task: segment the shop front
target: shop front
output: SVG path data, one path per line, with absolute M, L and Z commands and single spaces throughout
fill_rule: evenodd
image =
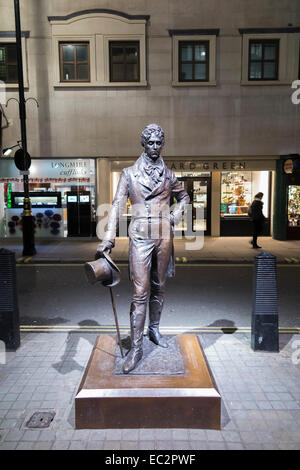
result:
M 248 215 L 248 208 L 258 192 L 264 192 L 264 213 L 266 220 L 264 235 L 271 235 L 271 224 L 273 185 L 273 179 L 277 157 L 251 157 L 240 159 L 232 158 L 214 159 L 210 157 L 206 159 L 199 158 L 191 159 L 190 157 L 185 159 L 164 157 L 165 163 L 175 174 L 190 196 L 193 215 L 193 230 L 203 230 L 205 235 L 218 236 L 250 236 L 252 232 L 252 223 Z M 115 193 L 120 175 L 122 169 L 133 164 L 134 160 L 110 162 L 111 167 L 112 183 L 111 200 Z M 128 201 L 127 212 L 124 216 L 130 218 L 130 202 Z M 184 233 L 187 229 L 183 224 L 176 228 Z M 197 209 L 202 207 L 201 218 L 197 218 Z
M 291 155 L 281 156 L 277 163 L 275 183 L 275 201 L 277 209 L 276 213 L 274 215 L 274 238 L 280 240 L 300 240 L 300 155 L 296 154 Z
M 79 236 L 93 236 L 95 232 L 96 183 L 95 178 L 95 159 L 83 158 L 81 159 L 32 159 L 29 177 L 29 192 L 35 224 L 35 238 L 59 238 Z M 0 159 L 0 237 L 22 238 L 22 219 L 24 194 L 23 189 L 23 178 L 15 166 L 13 159 L 4 158 Z

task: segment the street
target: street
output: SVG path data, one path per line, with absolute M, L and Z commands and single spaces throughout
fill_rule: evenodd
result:
M 175 278 L 168 279 L 167 283 L 164 308 L 161 323 L 161 327 L 198 327 L 251 327 L 253 265 L 233 265 L 199 265 L 187 264 L 177 266 Z M 114 321 L 109 290 L 100 284 L 88 285 L 82 265 L 33 265 L 19 264 L 17 268 L 18 294 L 21 325 L 72 326 L 76 325 L 93 326 L 114 326 Z M 279 327 L 295 328 L 300 326 L 299 288 L 300 284 L 300 265 L 278 265 Z M 131 286 L 128 276 L 128 266 L 120 265 L 122 282 L 113 289 L 120 326 L 129 327 L 129 308 L 131 296 Z

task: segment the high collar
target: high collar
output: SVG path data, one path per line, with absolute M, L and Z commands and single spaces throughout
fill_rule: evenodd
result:
M 146 152 L 143 152 L 141 156 L 142 161 L 145 166 L 148 167 L 154 167 L 156 168 L 160 166 L 162 171 L 164 167 L 164 163 L 162 158 L 160 155 L 156 160 L 150 159 L 152 158 L 148 156 Z

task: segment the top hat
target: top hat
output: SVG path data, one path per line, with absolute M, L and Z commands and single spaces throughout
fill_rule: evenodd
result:
M 96 260 L 90 262 L 86 262 L 84 266 L 86 275 L 88 280 L 91 284 L 95 284 L 97 282 L 102 282 L 103 286 L 112 287 L 116 285 L 120 282 L 120 271 L 119 269 L 106 252 L 103 252 L 103 256 Z

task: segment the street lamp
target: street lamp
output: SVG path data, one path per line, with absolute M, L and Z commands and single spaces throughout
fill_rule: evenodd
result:
M 29 195 L 28 160 L 26 163 L 27 155 L 27 146 L 26 123 L 26 115 L 24 91 L 23 66 L 22 55 L 21 30 L 20 17 L 19 0 L 14 0 L 16 36 L 17 63 L 18 67 L 19 101 L 19 112 L 21 132 L 21 144 L 20 149 L 22 153 L 21 160 L 23 156 L 23 170 L 21 173 L 23 174 L 24 194 L 23 212 L 22 221 L 23 245 L 23 256 L 31 256 L 36 254 L 34 239 L 34 221 L 31 209 L 31 203 Z
M 21 141 L 18 141 L 17 144 L 14 145 L 10 147 L 6 148 L 3 149 L 2 153 L 4 157 L 7 157 L 11 155 L 12 151 L 12 149 L 18 146 L 19 147 L 21 146 L 19 145 Z

